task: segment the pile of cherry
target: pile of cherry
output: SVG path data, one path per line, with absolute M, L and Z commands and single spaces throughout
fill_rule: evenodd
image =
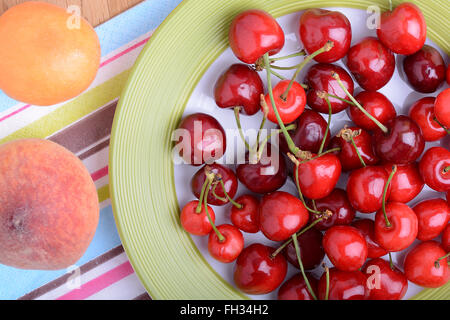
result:
M 236 16 L 230 26 L 229 41 L 232 51 L 242 63 L 231 65 L 217 80 L 214 91 L 217 107 L 233 109 L 241 134 L 240 113 L 250 116 L 260 112 L 264 114 L 260 132 L 267 119 L 279 125 L 279 150 L 258 135 L 255 146 L 250 146 L 242 134 L 247 149 L 246 162 L 237 166 L 236 173 L 229 167 L 213 162 L 224 155 L 226 148 L 225 132 L 217 120 L 210 115 L 198 113 L 185 117 L 179 126 L 194 135 L 195 122 L 202 124 L 199 140 L 183 141 L 192 152 L 181 152 L 180 156 L 192 165 L 204 165 L 192 178 L 191 187 L 197 199 L 185 205 L 180 216 L 182 227 L 192 235 L 208 236 L 208 250 L 212 257 L 224 263 L 234 262 L 234 283 L 246 294 L 265 294 L 278 289 L 278 299 L 401 299 L 407 291 L 408 280 L 423 287 L 434 288 L 445 285 L 450 277 L 448 262 L 450 247 L 450 151 L 442 147 L 432 147 L 425 152 L 425 142 L 438 141 L 450 133 L 450 89 L 443 90 L 437 97 L 426 97 L 414 103 L 407 115 L 399 115 L 387 97 L 377 91 L 388 83 L 396 69 L 394 53 L 406 56 L 402 66 L 408 82 L 419 93 L 434 93 L 447 81 L 450 85 L 450 70 L 437 50 L 425 44 L 427 27 L 420 9 L 412 3 L 403 3 L 393 10 L 382 14 L 376 37 L 368 37 L 351 47 L 352 32 L 350 23 L 343 13 L 319 9 L 307 9 L 300 18 L 299 35 L 305 50 L 283 57 L 271 57 L 281 50 L 285 42 L 283 30 L 272 16 L 262 10 L 248 10 Z M 354 126 L 344 128 L 331 139 L 330 130 L 332 115 L 346 110 Z M 420 194 L 425 184 L 435 191 L 446 193 L 447 201 L 439 194 L 410 208 L 407 204 Z M 273 247 L 257 243 L 245 247 L 243 233 L 260 233 L 275 242 Z M 215 214 L 212 206 L 221 206 L 230 204 L 230 224 L 215 225 Z M 303 62 L 291 68 L 276 66 L 277 61 L 289 59 L 295 56 L 305 56 Z M 344 69 L 332 63 L 344 58 L 347 68 L 364 91 L 353 97 L 354 83 L 351 75 Z M 323 275 L 317 280 L 309 271 L 320 266 L 326 254 L 334 267 L 330 269 L 323 264 Z M 398 266 L 393 262 L 391 253 L 409 249 L 403 265 Z M 294 195 L 280 190 L 290 175 L 299 193 Z M 309 67 L 304 83 L 297 81 L 299 71 L 313 60 L 319 62 Z M 342 172 L 349 172 L 346 190 L 336 187 Z M 238 186 L 238 180 L 252 192 L 234 199 Z M 278 159 L 278 171 L 268 174 L 271 164 L 262 158 Z M 292 79 L 286 79 L 275 70 L 295 69 Z M 287 280 L 288 262 L 301 271 Z M 355 213 L 375 213 L 375 219 L 355 219 Z M 259 73 L 263 69 L 267 74 L 267 88 L 266 93 Z M 281 80 L 272 87 L 272 77 L 277 77 Z M 409 248 L 417 238 L 421 243 Z

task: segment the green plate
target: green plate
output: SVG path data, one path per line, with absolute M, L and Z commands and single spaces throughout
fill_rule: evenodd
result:
M 123 245 L 135 271 L 153 299 L 243 299 L 247 297 L 221 278 L 210 266 L 194 244 L 189 235 L 182 230 L 179 221 L 180 210 L 176 196 L 171 148 L 171 134 L 181 119 L 186 103 L 199 80 L 210 65 L 227 47 L 227 30 L 232 18 L 241 11 L 253 8 L 264 9 L 276 17 L 313 7 L 350 7 L 364 9 L 371 5 L 378 4 L 382 10 L 387 10 L 388 0 L 344 0 L 336 1 L 302 0 L 184 0 L 159 27 L 139 57 L 120 100 L 114 120 L 110 153 L 110 176 L 111 196 L 117 225 Z M 448 1 L 444 0 L 413 0 L 422 10 L 428 23 L 428 37 L 449 54 L 450 46 L 448 41 L 449 19 Z M 450 283 L 444 287 L 432 290 L 423 290 L 415 299 L 450 299 Z M 394 1 L 394 6 L 401 1 Z

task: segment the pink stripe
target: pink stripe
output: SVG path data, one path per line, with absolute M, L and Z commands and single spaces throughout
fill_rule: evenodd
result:
M 0 122 L 1 122 L 15 115 L 16 114 L 17 114 L 30 107 L 32 105 L 26 105 L 17 110 L 1 118 L 0 117 Z
M 95 181 L 96 181 L 109 174 L 108 166 L 105 167 L 91 174 L 92 179 Z
M 126 262 L 92 280 L 82 285 L 80 289 L 75 289 L 57 298 L 56 300 L 81 300 L 85 299 L 102 290 L 108 287 L 122 279 L 130 275 L 134 272 L 129 262 Z

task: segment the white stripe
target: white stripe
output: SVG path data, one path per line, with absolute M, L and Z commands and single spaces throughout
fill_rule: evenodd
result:
M 87 298 L 86 300 L 130 300 L 135 298 L 147 292 L 146 291 L 138 278 L 135 273 L 134 273 L 114 283 L 108 287 Z

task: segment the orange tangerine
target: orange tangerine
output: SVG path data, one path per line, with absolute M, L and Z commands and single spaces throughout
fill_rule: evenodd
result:
M 101 53 L 99 40 L 95 31 L 89 23 L 81 17 L 76 17 L 60 7 L 47 3 L 31 1 L 14 6 L 0 16 L 0 88 L 9 96 L 16 100 L 34 105 L 47 106 L 62 102 L 75 97 L 88 88 L 96 76 L 100 63 Z

